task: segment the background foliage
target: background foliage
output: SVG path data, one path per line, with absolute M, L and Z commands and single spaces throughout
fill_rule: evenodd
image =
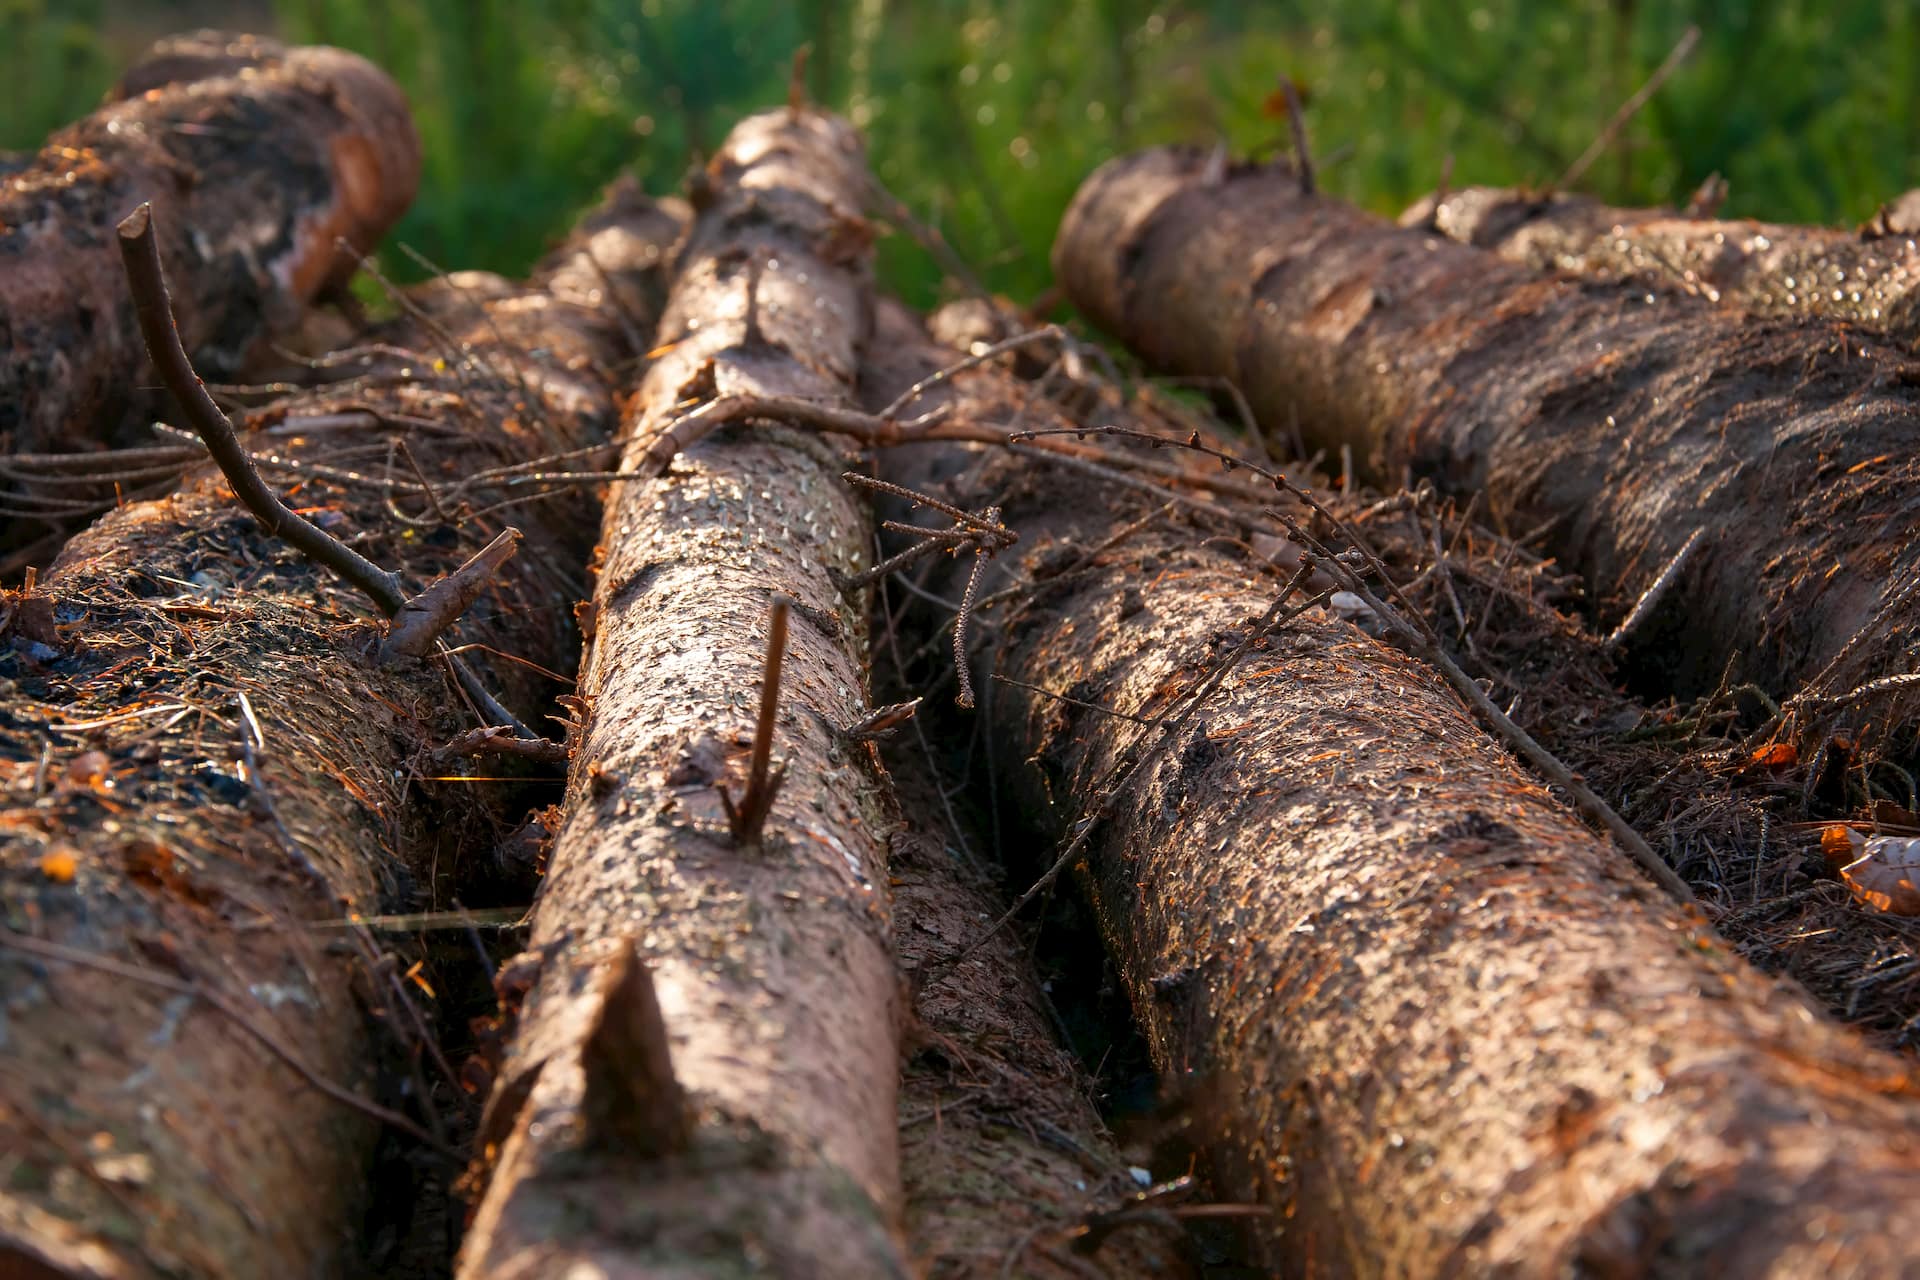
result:
M 737 115 L 782 100 L 793 48 L 811 42 L 813 93 L 867 128 L 879 177 L 999 289 L 1025 299 L 1047 285 L 1046 252 L 1060 213 L 1081 176 L 1116 150 L 1161 140 L 1225 141 L 1239 154 L 1285 148 L 1286 123 L 1269 98 L 1283 72 L 1307 90 L 1307 116 L 1327 189 L 1391 212 L 1434 185 L 1449 154 L 1456 182 L 1551 182 L 1694 22 L 1705 30 L 1698 50 L 1583 184 L 1625 204 L 1679 200 L 1716 170 L 1731 183 L 1730 213 L 1797 221 L 1854 222 L 1920 179 L 1920 7 L 1903 0 L 1529 0 L 1156 3 L 1146 0 L 550 0 L 0 0 L 0 147 L 29 147 L 59 122 L 85 110 L 139 45 L 159 30 L 214 21 L 354 47 L 388 67 L 411 92 L 428 152 L 423 194 L 398 235 L 444 265 L 521 270 L 620 165 L 631 165 L 654 191 L 677 187 L 693 155 L 716 144 Z M 939 269 L 899 236 L 883 259 L 893 284 L 924 304 L 938 287 Z

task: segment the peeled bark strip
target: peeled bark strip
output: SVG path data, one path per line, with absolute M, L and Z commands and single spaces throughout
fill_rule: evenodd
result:
M 1089 1083 L 1071 1054 L 1057 1043 L 1031 959 L 1015 934 L 1006 932 L 919 1000 L 900 1087 L 901 1152 L 908 1232 L 913 1254 L 928 1280 L 985 1280 L 1010 1272 L 1030 1280 L 1081 1280 L 1090 1275 L 1176 1279 L 1187 1275 L 1177 1225 L 1163 1220 L 1117 1227 L 1097 1243 L 1073 1234 L 1094 1214 L 1121 1210 L 1140 1189 L 1085 1092 Z M 957 954 L 973 942 L 982 924 L 1004 908 L 983 878 L 968 869 L 933 827 L 913 826 L 893 837 L 891 860 L 899 959 L 910 971 Z M 906 801 L 929 813 L 939 803 L 925 765 L 902 759 L 894 764 Z
M 1415 205 L 1401 219 L 1402 226 L 1429 226 L 1453 240 L 1488 250 L 1528 267 L 1603 279 L 1641 281 L 1692 293 L 1751 315 L 1832 318 L 1908 342 L 1920 334 L 1920 251 L 1909 234 L 1875 235 L 1870 228 L 1862 232 L 1688 216 L 1665 209 L 1616 209 L 1584 195 L 1541 196 L 1519 190 L 1473 187 Z
M 1407 466 L 1457 491 L 1480 490 L 1515 534 L 1552 522 L 1547 545 L 1619 618 L 1700 526 L 1706 530 L 1671 599 L 1685 600 L 1685 631 L 1671 647 L 1678 683 L 1710 689 L 1736 654 L 1741 674 L 1786 694 L 1813 676 L 1880 612 L 1875 631 L 1827 681 L 1835 694 L 1885 670 L 1911 637 L 1914 605 L 1892 595 L 1920 569 L 1920 459 L 1910 447 L 1920 369 L 1886 346 L 1830 326 L 1752 323 L 1685 296 L 1644 301 L 1643 289 L 1552 279 L 1430 235 L 1399 229 L 1331 199 L 1301 196 L 1283 168 L 1208 173 L 1203 155 L 1157 149 L 1110 162 L 1087 181 L 1067 215 L 1054 252 L 1057 274 L 1078 305 L 1161 369 L 1233 378 L 1270 432 L 1300 427 L 1310 445 L 1348 445 L 1379 474 L 1398 477 Z
M 116 224 L 144 200 L 154 205 L 183 341 L 208 379 L 232 374 L 261 335 L 289 329 L 316 294 L 347 281 L 356 263 L 335 244 L 342 237 L 361 252 L 371 249 L 411 202 L 419 179 L 419 145 L 406 100 L 388 76 L 357 55 L 326 47 L 291 48 L 234 35 L 231 65 L 223 69 L 207 45 L 184 51 L 165 41 L 122 82 L 131 93 L 52 136 L 32 162 L 0 179 L 0 444 L 20 453 L 111 440 L 153 379 L 129 301 L 114 241 Z
M 885 843 L 892 817 L 867 747 L 836 735 L 866 712 L 864 592 L 840 593 L 829 576 L 864 564 L 871 528 L 822 441 L 764 421 L 712 435 L 682 453 L 664 478 L 623 482 L 609 507 L 568 799 L 535 910 L 527 963 L 539 965 L 481 1131 L 499 1154 L 464 1249 L 460 1275 L 473 1280 L 570 1274 L 690 1276 L 744 1268 L 777 1275 L 902 1276 L 895 1116 L 898 992 L 890 945 Z M 724 395 L 787 395 L 846 405 L 869 320 L 867 228 L 856 216 L 866 179 L 859 140 L 842 121 L 808 111 L 778 111 L 741 122 L 711 165 L 712 199 L 693 230 L 661 328 L 662 353 L 637 396 L 624 466 L 637 470 L 653 437 L 682 413 Z M 593 1086 L 606 989 L 594 969 L 632 947 L 645 962 L 665 1025 L 672 1069 L 697 1116 L 689 1146 L 663 1156 L 612 1141 Z M 774 749 L 791 767 L 759 841 L 741 847 L 730 837 L 718 787 L 739 799 L 759 696 L 771 598 L 793 601 Z
M 129 505 L 74 538 L 36 592 L 6 595 L 0 714 L 0 1134 L 0 1274 L 98 1278 L 358 1275 L 352 1240 L 376 1125 L 366 1106 L 406 1107 L 392 1092 L 376 1099 L 369 1005 L 404 1039 L 413 1031 L 395 1005 L 403 970 L 368 974 L 350 933 L 314 924 L 445 900 L 449 881 L 484 882 L 503 787 L 440 778 L 430 750 L 473 724 L 460 695 L 435 666 L 379 663 L 364 600 L 263 532 L 206 466 L 167 499 Z M 351 391 L 318 389 L 257 412 L 244 442 L 283 461 L 268 469 L 310 516 L 419 587 L 476 551 L 504 522 L 478 507 L 539 489 L 493 486 L 456 498 L 455 481 L 483 465 L 530 461 L 611 437 L 619 365 L 637 356 L 606 286 L 583 287 L 584 254 L 636 298 L 659 260 L 658 213 L 621 192 L 534 286 L 442 318 L 466 352 L 369 364 Z M 553 668 L 573 652 L 569 589 L 550 567 L 584 560 L 595 530 L 580 488 L 510 510 L 527 538 L 453 637 Z M 553 690 L 518 663 L 467 655 L 527 718 Z M 394 439 L 403 439 L 435 499 L 416 482 L 390 494 L 379 473 Z M 402 325 L 386 340 L 433 350 L 429 336 Z M 285 462 L 343 467 L 338 473 L 287 473 Z
M 1289 622 L 1250 654 L 1173 744 L 1132 778 L 1090 840 L 1080 872 L 1162 1072 L 1211 1148 L 1223 1194 L 1271 1204 L 1272 1263 L 1285 1275 L 1899 1276 L 1912 1251 L 1888 1226 L 1920 1190 L 1919 1103 L 1906 1065 L 1816 1016 L 1799 993 L 1748 968 L 1568 814 L 1484 735 L 1435 672 L 1317 610 Z M 1244 639 L 1281 587 L 1194 530 L 1151 522 L 1085 564 L 1085 557 L 1153 508 L 1129 496 L 1067 485 L 1021 461 L 902 456 L 902 478 L 952 474 L 943 496 L 965 507 L 995 502 L 1022 537 L 1036 596 L 1003 619 L 994 647 L 998 672 L 1075 700 L 998 685 L 987 724 L 1037 830 L 1058 840 L 1092 817 L 1117 758 L 1159 733 L 1111 715 L 1155 716 Z M 932 395 L 984 420 L 1045 423 L 1050 413 L 996 373 L 980 372 Z M 914 365 L 869 365 L 871 403 L 948 359 L 922 347 Z

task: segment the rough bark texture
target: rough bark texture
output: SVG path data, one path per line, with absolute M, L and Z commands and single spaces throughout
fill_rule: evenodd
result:
M 1086 1074 L 1056 1039 L 1031 957 L 1015 932 L 1003 933 L 918 1002 L 900 1086 L 901 1154 L 908 1232 L 914 1257 L 928 1280 L 983 1280 L 1009 1273 L 1034 1280 L 1083 1280 L 1090 1275 L 1176 1279 L 1190 1274 L 1179 1253 L 1181 1233 L 1164 1220 L 1119 1228 L 1093 1248 L 1075 1233 L 1091 1215 L 1121 1209 L 1140 1189 L 1090 1101 Z M 893 838 L 890 858 L 900 961 L 909 971 L 955 956 L 974 941 L 982 924 L 1005 908 L 988 881 L 931 823 L 912 823 Z M 890 753 L 908 811 L 927 815 L 938 811 L 937 781 L 904 748 Z
M 865 712 L 865 592 L 839 592 L 829 570 L 851 573 L 866 561 L 871 527 L 820 440 L 764 422 L 715 434 L 682 454 L 664 478 L 623 483 L 607 511 L 592 640 L 577 691 L 584 702 L 564 816 L 535 908 L 528 963 L 539 965 L 482 1129 L 499 1154 L 463 1253 L 461 1274 L 471 1279 L 560 1275 L 572 1267 L 611 1277 L 756 1274 L 903 1276 L 895 1121 L 898 991 L 890 944 L 885 845 L 891 820 L 882 778 L 866 747 L 835 737 Z M 660 335 L 663 349 L 636 398 L 625 465 L 637 468 L 653 436 L 689 408 L 727 394 L 778 394 L 846 404 L 869 323 L 867 227 L 856 217 L 866 177 L 859 141 L 843 122 L 817 113 L 777 111 L 740 123 L 711 165 L 711 198 L 686 246 Z M 640 1101 L 595 1098 L 594 1036 L 607 1019 L 595 966 L 632 946 L 650 967 L 677 1077 L 698 1116 L 690 1144 L 676 1155 L 649 1158 L 609 1141 L 607 1109 Z M 738 845 L 729 834 L 718 787 L 741 799 L 745 747 L 754 730 L 770 602 L 778 593 L 794 601 L 774 748 L 792 766 L 758 843 Z
M 1436 236 L 1397 228 L 1330 199 L 1302 196 L 1284 169 L 1231 170 L 1216 179 L 1199 153 L 1157 149 L 1110 162 L 1086 182 L 1068 213 L 1053 255 L 1062 284 L 1082 309 L 1162 369 L 1233 378 L 1271 431 L 1297 424 L 1310 444 L 1350 445 L 1375 473 L 1398 478 L 1407 467 L 1458 491 L 1483 490 L 1494 513 L 1516 534 L 1552 522 L 1547 545 L 1585 579 L 1613 623 L 1701 525 L 1706 531 L 1671 600 L 1684 602 L 1685 623 L 1671 643 L 1673 674 L 1685 688 L 1712 687 L 1735 656 L 1736 671 L 1786 694 L 1819 671 L 1871 619 L 1878 630 L 1828 679 L 1842 692 L 1863 676 L 1884 673 L 1912 638 L 1913 602 L 1884 611 L 1894 589 L 1920 571 L 1920 542 L 1908 536 L 1920 514 L 1920 462 L 1909 446 L 1920 371 L 1897 352 L 1837 325 L 1745 321 L 1694 298 L 1666 296 L 1648 304 L 1641 288 L 1547 278 Z
M 1272 1263 L 1285 1276 L 1907 1275 L 1912 1251 L 1886 1226 L 1920 1187 L 1920 1155 L 1909 1138 L 1920 1111 L 1906 1065 L 1818 1018 L 1796 990 L 1762 977 L 1641 880 L 1624 857 L 1578 824 L 1483 734 L 1434 672 L 1318 610 L 1291 621 L 1247 658 L 1180 738 L 1133 777 L 1089 842 L 1079 870 L 1166 1081 L 1183 1097 L 1227 1195 L 1270 1203 Z M 1278 580 L 1194 530 L 1152 522 L 1086 563 L 1086 556 L 1152 508 L 1126 495 L 1094 493 L 986 454 L 967 460 L 901 451 L 902 477 L 951 476 L 944 495 L 965 507 L 997 502 L 1022 537 L 1035 594 L 1003 620 L 994 646 L 999 673 L 1077 698 L 1077 703 L 1000 685 L 987 724 L 1037 830 L 1060 839 L 1091 816 L 1116 760 L 1149 730 L 1099 710 L 1153 717 L 1240 643 L 1280 590 Z M 1043 425 L 1053 414 L 994 373 L 951 383 L 962 415 Z M 947 357 L 922 349 L 918 363 L 873 380 L 876 402 Z M 907 348 L 883 327 L 876 352 Z
M 1872 225 L 1860 232 L 1688 216 L 1667 209 L 1618 209 L 1579 194 L 1540 195 L 1513 189 L 1473 187 L 1419 203 L 1401 217 L 1402 226 L 1421 226 L 1527 266 L 1602 279 L 1638 281 L 1688 292 L 1752 315 L 1836 319 L 1910 343 L 1920 331 L 1920 252 L 1910 234 L 1877 234 Z
M 208 379 L 231 374 L 262 334 L 290 328 L 316 294 L 347 279 L 356 263 L 335 244 L 341 238 L 368 251 L 408 206 L 418 183 L 419 146 L 405 98 L 388 76 L 358 56 L 327 47 L 289 48 L 233 36 L 230 65 L 222 67 L 207 49 L 191 56 L 164 43 L 123 82 L 133 92 L 52 136 L 32 162 L 0 179 L 0 444 L 25 452 L 112 440 L 152 378 L 113 240 L 117 223 L 144 200 L 154 204 L 183 340 Z
M 373 1095 L 376 1057 L 366 1006 L 407 1036 L 394 973 L 369 975 L 347 934 L 315 923 L 444 901 L 446 886 L 488 878 L 476 855 L 497 833 L 487 801 L 511 791 L 436 776 L 507 771 L 435 767 L 427 752 L 474 722 L 438 668 L 378 665 L 366 603 L 265 534 L 205 469 L 164 500 L 131 504 L 76 537 L 34 594 L 7 593 L 0 690 L 0 1275 L 233 1278 L 360 1274 L 353 1238 L 375 1123 L 298 1075 L 287 1054 L 336 1087 Z M 377 472 L 396 435 L 453 508 L 453 482 L 483 462 L 519 462 L 608 439 L 617 418 L 615 367 L 638 356 L 607 282 L 638 302 L 674 223 L 624 191 L 553 264 L 544 282 L 445 318 L 444 330 L 498 377 L 448 351 L 443 373 L 427 373 L 433 357 L 370 363 L 350 391 L 316 390 L 257 413 L 245 440 L 258 453 Z M 584 560 L 596 527 L 579 488 L 511 511 L 528 538 L 454 635 L 553 668 L 575 651 L 569 606 L 577 591 L 552 568 Z M 421 492 L 388 495 L 378 476 L 355 482 L 336 474 L 298 481 L 295 504 L 418 586 L 476 551 L 502 524 L 500 513 L 431 515 Z M 478 663 L 527 719 L 554 690 L 515 662 Z M 391 343 L 432 341 L 404 325 L 381 336 Z M 286 1047 L 280 1055 L 243 1030 L 242 1018 Z M 470 491 L 468 506 L 529 492 Z M 426 424 L 390 429 L 377 414 Z M 403 529 L 388 500 L 417 521 Z

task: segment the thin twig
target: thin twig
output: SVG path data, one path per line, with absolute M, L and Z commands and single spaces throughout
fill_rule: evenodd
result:
M 972 709 L 975 703 L 966 644 L 966 633 L 987 561 L 993 556 L 993 550 L 983 544 L 975 552 L 974 563 L 966 585 L 954 625 L 953 646 L 956 673 L 959 689 L 955 703 L 963 709 Z M 988 508 L 989 517 L 997 517 L 999 508 Z
M 1683 63 L 1701 38 L 1701 30 L 1696 24 L 1688 27 L 1674 47 L 1641 88 L 1624 102 L 1588 147 L 1560 177 L 1551 190 L 1562 191 L 1571 189 L 1610 146 L 1620 131 Z
M 1234 650 L 1191 690 L 1178 712 L 1171 709 L 1144 729 L 1110 771 L 1097 805 L 1074 824 L 1073 834 L 1049 868 L 979 935 L 948 959 L 924 966 L 915 976 L 915 990 L 922 993 L 954 971 L 1008 925 L 1035 897 L 1048 890 L 1066 868 L 1072 865 L 1141 769 L 1154 760 L 1225 678 L 1261 642 L 1291 619 L 1324 602 L 1331 592 L 1322 592 L 1287 611 L 1287 604 L 1305 582 L 1311 571 L 1303 567 Z M 1143 740 L 1157 733 L 1150 744 Z
M 1642 594 L 1627 615 L 1604 641 L 1604 647 L 1611 651 L 1619 650 L 1651 614 L 1678 579 L 1685 565 L 1703 539 L 1706 529 L 1704 525 L 1694 529 L 1666 565 Z
M 1420 630 L 1375 594 L 1341 557 L 1332 554 L 1283 513 L 1272 512 L 1302 549 L 1304 559 L 1335 577 L 1345 590 L 1353 592 L 1421 659 L 1438 670 L 1500 736 L 1551 782 L 1565 790 L 1579 809 L 1606 829 L 1629 855 L 1677 900 L 1685 904 L 1697 901 L 1692 890 L 1651 848 L 1639 833 L 1577 775 L 1510 718 L 1446 653 L 1428 631 Z
M 423 657 L 443 634 L 476 602 L 500 567 L 516 552 L 521 536 L 519 529 L 508 527 L 456 569 L 409 599 L 397 613 L 382 649 L 384 656 Z
M 464 1157 L 404 1115 L 373 1102 L 321 1075 L 271 1032 L 261 1026 L 223 994 L 193 982 L 26 935 L 0 925 L 0 946 L 45 960 L 94 970 L 122 979 L 203 1000 L 273 1054 L 320 1093 L 407 1135 L 456 1165 L 465 1164 Z
M 791 603 L 787 596 L 775 594 L 770 605 L 768 638 L 759 709 L 750 761 L 747 788 L 737 807 L 724 785 L 719 790 L 729 821 L 730 831 L 736 843 L 749 844 L 757 840 L 786 774 L 786 763 L 769 776 L 769 765 L 777 711 Z
M 166 286 L 150 204 L 143 203 L 118 226 L 120 247 L 141 330 L 154 365 L 237 496 L 266 529 L 367 595 L 390 618 L 407 602 L 396 578 L 288 508 L 261 478 L 238 439 L 231 421 L 212 399 L 191 364 L 176 327 Z
M 507 755 L 529 759 L 539 763 L 563 766 L 568 763 L 570 752 L 566 743 L 545 738 L 533 738 L 520 736 L 506 726 L 484 726 L 459 735 L 435 751 L 435 760 L 442 763 L 458 758 L 479 755 Z
M 1291 76 L 1283 74 L 1280 78 L 1280 86 L 1286 102 L 1297 168 L 1299 194 L 1312 197 L 1316 191 L 1316 179 L 1309 141 L 1303 117 L 1303 104 Z
M 1116 710 L 1103 705 L 1056 692 L 1047 688 L 995 672 L 992 677 L 994 681 L 1040 694 L 1053 699 L 1096 712 L 1103 715 L 1149 726 L 1155 722 L 1148 718 Z
M 1047 341 L 1066 343 L 1069 337 L 1059 325 L 1047 325 L 1042 328 L 1015 335 L 973 353 L 917 381 L 902 392 L 878 414 L 882 419 L 893 420 L 903 410 L 930 389 L 964 372 L 977 367 L 1003 354 Z

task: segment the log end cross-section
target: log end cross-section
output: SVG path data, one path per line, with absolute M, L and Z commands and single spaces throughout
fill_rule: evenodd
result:
M 287 330 L 315 297 L 347 280 L 356 262 L 338 243 L 369 251 L 411 203 L 419 177 L 420 147 L 406 99 L 396 84 L 370 62 L 343 50 L 231 38 L 182 48 L 166 43 L 127 75 L 128 93 L 54 135 L 31 161 L 0 179 L 0 439 L 25 452 L 110 440 L 151 379 L 114 247 L 114 227 L 143 201 L 153 204 L 183 339 L 205 377 L 231 374 L 264 334 Z

